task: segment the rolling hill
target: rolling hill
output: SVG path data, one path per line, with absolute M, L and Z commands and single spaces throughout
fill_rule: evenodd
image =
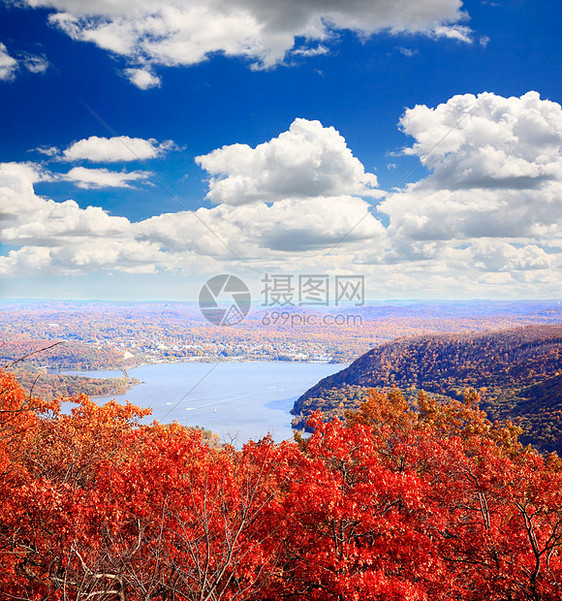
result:
M 523 427 L 522 442 L 532 444 L 542 451 L 562 451 L 562 325 L 529 326 L 496 332 L 422 336 L 411 338 L 403 338 L 378 346 L 362 356 L 347 368 L 322 380 L 299 398 L 291 412 L 296 416 L 292 424 L 298 428 L 304 428 L 309 415 L 318 409 L 328 418 L 340 415 L 347 409 L 352 409 L 368 397 L 368 389 L 398 387 L 413 400 L 420 389 L 443 398 L 462 398 L 465 388 L 475 388 L 482 396 L 482 405 L 491 419 L 509 419 Z

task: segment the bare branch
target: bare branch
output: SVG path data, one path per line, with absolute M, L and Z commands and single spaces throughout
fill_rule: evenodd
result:
M 31 356 L 38 353 L 43 352 L 52 348 L 56 346 L 64 343 L 66 341 L 59 341 L 48 346 L 29 353 L 19 358 L 14 361 L 3 366 L 3 370 L 11 367 Z

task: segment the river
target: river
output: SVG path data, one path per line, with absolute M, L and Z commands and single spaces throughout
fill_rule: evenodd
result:
M 144 418 L 146 423 L 154 419 L 167 424 L 175 420 L 184 425 L 205 427 L 218 434 L 222 439 L 239 447 L 250 439 L 257 440 L 270 433 L 277 442 L 292 437 L 290 410 L 298 397 L 321 379 L 346 367 L 339 364 L 277 362 L 221 362 L 217 364 L 188 362 L 182 363 L 146 365 L 128 370 L 129 376 L 139 379 L 142 383 L 133 387 L 123 395 L 96 399 L 101 402 L 114 398 L 121 403 L 127 400 L 138 406 L 151 408 L 153 412 L 150 418 Z M 122 371 L 64 371 L 68 374 L 96 377 L 122 377 Z

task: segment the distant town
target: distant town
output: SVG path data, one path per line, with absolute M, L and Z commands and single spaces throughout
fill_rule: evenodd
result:
M 463 302 L 373 303 L 363 307 L 335 308 L 344 325 L 328 325 L 321 320 L 322 313 L 297 308 L 277 310 L 299 318 L 271 320 L 271 313 L 260 307 L 253 309 L 241 323 L 233 326 L 213 326 L 202 317 L 195 303 L 17 302 L 4 304 L 0 319 L 0 358 L 4 363 L 18 359 L 31 346 L 40 348 L 50 341 L 65 341 L 49 351 L 31 356 L 27 361 L 36 367 L 55 369 L 119 369 L 147 363 L 226 360 L 245 361 L 284 361 L 348 363 L 378 344 L 400 337 L 437 332 L 467 332 L 560 322 L 562 307 L 555 301 L 489 302 Z M 317 315 L 318 319 L 304 320 L 298 315 Z M 359 316 L 361 320 L 361 326 L 354 325 Z

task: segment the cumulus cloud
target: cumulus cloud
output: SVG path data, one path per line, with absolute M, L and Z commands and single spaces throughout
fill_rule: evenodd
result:
M 6 46 L 0 42 L 0 80 L 6 81 L 10 81 L 15 77 L 15 73 L 18 67 L 18 63 L 16 59 L 9 55 Z
M 438 296 L 472 294 L 487 296 L 558 296 L 562 289 L 561 269 L 562 265 L 562 106 L 541 98 L 535 91 L 518 97 L 505 98 L 491 93 L 456 96 L 435 107 L 419 106 L 406 110 L 400 122 L 401 130 L 415 140 L 403 153 L 419 158 L 428 170 L 428 175 L 398 191 L 393 191 L 376 208 L 388 218 L 386 253 L 378 270 L 403 291 L 407 282 L 416 282 L 428 293 L 433 290 Z
M 133 138 L 126 136 L 108 138 L 92 136 L 75 142 L 63 151 L 62 156 L 63 160 L 71 162 L 83 160 L 93 162 L 125 162 L 139 159 L 144 160 L 156 158 L 175 148 L 175 144 L 170 140 L 159 143 L 154 139 Z
M 29 164 L 13 163 L 0 163 L 0 224 L 9 224 L 15 221 L 19 215 L 26 215 L 33 211 L 37 205 L 38 200 L 34 192 L 33 184 L 41 181 L 42 177 L 39 168 Z
M 550 238 L 558 235 L 562 221 L 562 111 L 560 104 L 541 99 L 538 93 L 530 92 L 519 97 L 506 98 L 490 93 L 456 96 L 434 108 L 420 105 L 406 111 L 400 122 L 403 131 L 415 139 L 414 144 L 403 152 L 417 156 L 431 172 L 428 176 L 386 199 L 378 208 L 390 218 L 393 234 L 416 240 L 435 240 L 470 239 L 484 237 L 533 237 Z
M 478 240 L 473 243 L 470 250 L 473 256 L 474 266 L 482 271 L 493 272 L 498 272 L 502 271 L 507 272 L 546 269 L 552 266 L 552 258 L 541 248 L 535 244 L 520 246 L 516 246 L 507 242 L 487 241 Z
M 89 236 L 105 235 L 110 231 L 121 230 L 127 221 L 125 218 L 109 218 L 101 208 L 81 209 L 75 201 L 58 202 L 38 196 L 33 189 L 35 183 L 53 180 L 52 176 L 34 164 L 8 163 L 0 163 L 0 232 L 2 241 L 14 245 L 31 243 L 36 244 L 40 239 L 44 244 L 54 243 L 58 235 Z M 109 222 L 118 225 L 108 226 Z
M 136 240 L 132 232 L 131 222 L 125 217 L 112 216 L 99 207 L 90 206 L 83 210 L 74 200 L 59 202 L 36 195 L 33 184 L 45 179 L 40 169 L 30 164 L 0 163 L 0 238 L 4 243 L 19 247 L 0 257 L 0 274 L 5 275 L 43 273 L 62 274 L 87 273 L 95 270 L 116 268 L 125 272 L 154 272 L 157 266 L 165 262 L 166 256 L 161 251 L 158 244 L 145 240 Z M 185 264 L 189 266 L 188 253 L 183 256 Z
M 351 2 L 332 0 L 305 2 L 298 0 L 194 0 L 188 3 L 180 3 L 169 0 L 93 0 L 87 3 L 76 0 L 21 0 L 31 7 L 43 6 L 55 9 L 49 20 L 74 39 L 93 43 L 110 52 L 127 58 L 130 66 L 125 75 L 142 90 L 160 84 L 151 67 L 155 65 L 191 65 L 205 60 L 213 53 L 221 52 L 228 56 L 246 57 L 256 68 L 268 68 L 281 62 L 293 53 L 306 56 L 324 53 L 335 31 L 349 30 L 364 38 L 382 32 L 393 34 L 420 34 L 435 38 L 451 38 L 470 43 L 472 31 L 463 23 L 468 17 L 462 9 L 462 0 L 419 0 L 413 4 L 410 0 L 355 0 Z
M 358 195 L 376 196 L 381 194 L 376 189 L 377 179 L 374 174 L 366 173 L 364 167 L 347 146 L 344 138 L 332 127 L 323 127 L 319 121 L 296 119 L 287 131 L 272 139 L 253 148 L 244 144 L 236 144 L 222 147 L 206 155 L 196 157 L 197 163 L 212 175 L 207 198 L 213 202 L 236 205 L 259 201 L 274 202 L 289 198 L 309 198 L 321 196 Z
M 429 297 L 489 296 L 558 297 L 562 289 L 562 173 L 560 163 L 562 108 L 531 93 L 516 99 L 489 94 L 458 96 L 434 108 L 419 106 L 406 111 L 400 126 L 414 141 L 404 152 L 422 159 L 429 174 L 399 191 L 392 191 L 376 208 L 386 216 L 385 226 L 375 217 L 376 181 L 353 154 L 338 131 L 310 120 L 296 120 L 288 131 L 253 148 L 245 145 L 226 146 L 197 159 L 210 174 L 209 197 L 215 204 L 210 208 L 157 215 L 137 222 L 113 216 L 98 207 L 81 208 L 74 200 L 58 202 L 36 195 L 34 184 L 54 178 L 35 164 L 0 164 L 0 238 L 15 248 L 0 260 L 0 273 L 85 273 L 108 269 L 136 273 L 207 273 L 249 267 L 262 272 L 359 273 L 368 277 L 370 294 L 392 298 L 413 295 Z M 128 174 L 93 169 L 73 172 L 84 185 L 109 185 L 107 177 L 133 176 L 141 182 L 146 174 L 135 172 Z
M 56 244 L 56 240 L 60 237 L 64 238 L 66 242 L 112 237 L 126 234 L 130 225 L 128 220 L 123 217 L 112 217 L 99 207 L 88 207 L 82 210 L 75 201 L 69 200 L 62 202 L 56 202 L 49 199 L 38 199 L 32 215 L 28 213 L 27 218 L 21 218 L 10 227 L 3 227 L 2 234 L 4 242 L 12 244 L 22 244 L 35 246 Z
M 124 73 L 128 80 L 140 89 L 145 90 L 160 86 L 161 82 L 160 78 L 151 71 L 144 68 L 129 68 L 124 70 Z
M 506 98 L 490 93 L 483 93 L 476 97 L 470 94 L 455 96 L 434 109 L 424 106 L 417 106 L 406 111 L 399 123 L 403 131 L 417 140 L 413 146 L 404 151 L 408 154 L 422 156 L 425 164 L 435 171 L 432 181 L 438 180 L 449 188 L 490 187 L 509 188 L 525 188 L 530 185 L 538 185 L 545 180 L 562 176 L 560 149 L 562 141 L 562 116 L 560 104 L 546 100 L 542 100 L 537 92 L 529 92 L 523 96 Z
M 194 213 L 187 211 L 159 215 L 137 222 L 121 217 L 112 216 L 99 207 L 82 208 L 73 200 L 59 202 L 36 195 L 33 186 L 44 178 L 38 167 L 11 163 L 0 165 L 0 238 L 17 249 L 0 258 L 0 271 L 6 275 L 16 273 L 32 273 L 35 269 L 53 273 L 86 273 L 102 269 L 150 273 L 163 270 L 182 271 L 216 267 L 217 261 L 231 262 L 240 259 L 250 265 L 270 261 L 270 265 L 285 265 L 299 257 L 301 267 L 307 264 L 311 267 L 318 263 L 318 259 L 361 221 L 344 245 L 348 249 L 368 243 L 370 248 L 383 250 L 384 227 L 368 213 L 369 204 L 361 198 L 349 196 L 290 198 L 271 204 L 260 202 L 238 206 L 223 204 L 210 209 L 200 208 Z M 98 179 L 100 170 L 88 170 L 87 177 L 79 173 L 79 181 L 87 179 L 88 185 L 94 177 L 96 185 L 101 185 Z
M 122 188 L 132 188 L 130 182 L 147 180 L 149 173 L 139 171 L 127 172 L 117 172 L 102 168 L 96 169 L 81 167 L 74 167 L 68 173 L 63 176 L 63 178 L 74 183 L 77 186 L 84 189 L 98 189 L 107 187 Z
M 368 212 L 369 206 L 363 199 L 346 196 L 337 196 L 328 198 L 318 197 L 310 200 L 290 199 L 276 203 L 270 210 L 262 206 L 261 211 L 262 222 L 256 222 L 256 235 L 263 246 L 270 249 L 295 253 L 312 249 L 330 249 L 345 239 L 345 246 L 360 242 L 382 250 L 381 242 L 385 240 L 385 231 L 382 225 Z
M 260 203 L 233 207 L 222 205 L 209 209 L 202 208 L 197 211 L 198 220 L 193 214 L 186 212 L 159 215 L 134 225 L 135 234 L 141 239 L 159 241 L 164 247 L 178 251 L 193 248 L 197 253 L 230 258 L 241 257 L 258 262 L 266 258 L 274 259 L 278 252 L 304 256 L 310 252 L 322 254 L 333 247 L 361 221 L 360 225 L 346 239 L 346 247 L 362 241 L 382 250 L 385 235 L 383 226 L 368 213 L 368 204 L 361 199 L 343 196 L 338 197 L 307 199 L 287 199 L 271 205 Z
M 119 271 L 125 273 L 155 273 L 161 258 L 158 247 L 149 243 L 140 243 L 131 239 L 109 238 L 103 238 L 103 245 L 100 245 L 100 239 L 84 239 L 77 243 L 69 243 L 65 245 L 37 246 L 25 246 L 18 250 L 10 251 L 7 256 L 0 257 L 0 275 L 29 274 L 40 272 L 45 275 L 75 275 L 89 273 L 101 270 L 113 270 L 117 265 Z M 187 255 L 183 257 L 186 266 L 191 265 Z

